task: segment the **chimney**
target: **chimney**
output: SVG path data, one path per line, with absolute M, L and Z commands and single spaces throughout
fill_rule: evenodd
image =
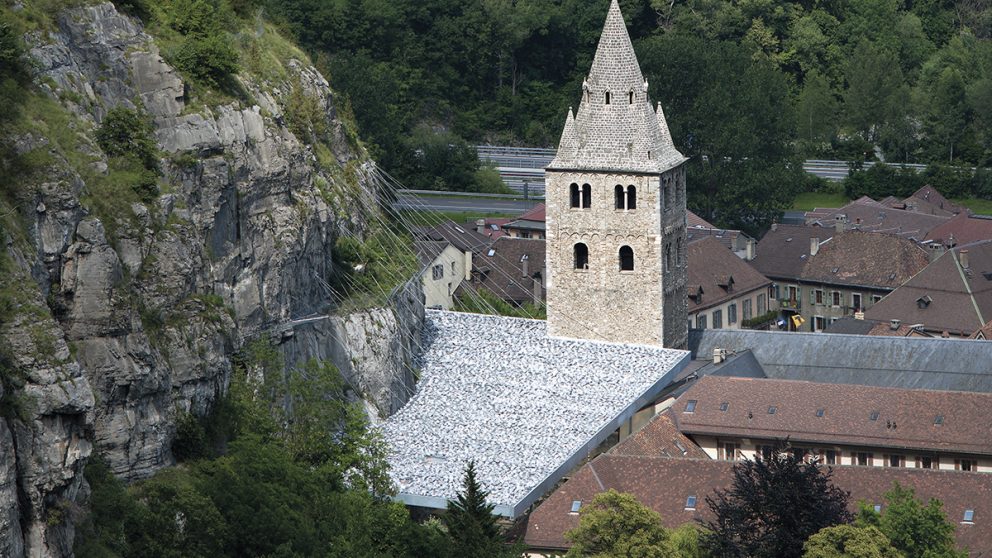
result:
M 529 256 L 525 254 L 521 258 L 520 262 L 521 264 L 521 269 L 522 277 L 529 277 Z
M 863 310 L 859 310 L 854 313 L 854 319 L 857 320 L 864 320 L 865 318 L 865 314 Z
M 745 251 L 745 261 L 752 261 L 755 257 L 755 243 L 754 239 L 749 238 L 746 240 Z
M 963 269 L 969 269 L 970 265 L 969 256 L 969 251 L 965 249 L 959 250 L 959 261 Z
M 901 321 L 898 319 L 891 319 L 890 322 L 890 328 L 892 331 L 896 331 L 899 329 Z
M 932 262 L 941 256 L 946 251 L 943 242 L 938 241 L 936 242 L 931 242 L 929 246 L 929 261 Z
M 724 350 L 719 348 L 713 348 L 713 363 L 718 364 L 722 363 L 724 358 Z
M 776 231 L 778 226 L 778 224 L 774 222 L 771 225 L 771 231 Z
M 479 219 L 475 221 L 476 227 L 476 229 L 479 234 L 485 234 L 485 219 Z
M 818 252 L 819 244 L 819 237 L 810 237 L 810 256 L 816 256 Z
M 468 250 L 464 252 L 465 268 L 465 272 L 464 281 L 471 281 L 472 267 L 472 252 Z
M 532 293 L 533 303 L 536 305 L 540 305 L 542 298 L 542 292 L 543 288 L 542 284 L 543 276 L 543 272 L 540 278 L 533 278 L 533 288 Z
M 845 232 L 847 221 L 847 217 L 843 214 L 839 214 L 835 216 L 835 229 L 837 233 Z

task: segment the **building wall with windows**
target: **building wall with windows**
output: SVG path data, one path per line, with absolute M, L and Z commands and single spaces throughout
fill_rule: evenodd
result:
M 768 311 L 768 292 L 764 286 L 747 292 L 743 292 L 731 299 L 723 302 L 712 307 L 697 309 L 689 313 L 688 318 L 689 327 L 699 329 L 741 329 L 743 321 L 763 315 Z
M 794 442 L 793 447 L 809 459 L 819 458 L 824 465 L 852 465 L 882 467 L 898 467 L 949 470 L 959 470 L 992 473 L 992 458 L 951 452 L 939 453 L 922 453 L 917 450 L 886 448 L 874 446 L 860 446 L 805 443 Z M 768 456 L 776 440 L 766 439 L 721 436 L 689 435 L 706 453 L 711 459 L 728 460 L 754 459 L 759 455 Z
M 443 249 L 425 269 L 422 276 L 422 282 L 426 307 L 450 310 L 453 305 L 453 294 L 466 276 L 466 267 L 471 260 L 471 252 L 464 253 L 450 244 Z
M 792 330 L 817 332 L 822 331 L 833 322 L 847 316 L 853 316 L 859 312 L 863 312 L 880 300 L 891 291 L 877 288 L 843 286 L 820 283 L 780 281 L 775 282 L 769 290 L 773 303 L 773 309 L 777 309 Z M 802 325 L 796 329 L 790 319 L 794 314 L 802 317 Z

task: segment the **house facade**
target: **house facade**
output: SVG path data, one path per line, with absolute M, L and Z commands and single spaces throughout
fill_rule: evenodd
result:
M 768 289 L 772 282 L 732 252 L 720 240 L 710 236 L 689 243 L 688 254 L 688 322 L 690 328 L 705 329 L 738 329 L 768 314 Z

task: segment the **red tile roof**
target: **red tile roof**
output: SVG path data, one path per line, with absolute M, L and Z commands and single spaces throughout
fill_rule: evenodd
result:
M 896 235 L 864 232 L 852 230 L 834 234 L 832 238 L 822 241 L 815 256 L 808 257 L 799 275 L 803 281 L 836 285 L 861 286 L 884 289 L 894 289 L 908 280 L 928 265 L 929 257 L 926 251 L 913 241 Z
M 689 243 L 687 251 L 689 295 L 688 309 L 690 313 L 717 305 L 744 294 L 771 284 L 770 280 L 756 270 L 748 263 L 738 257 L 722 243 L 714 237 L 706 237 Z M 703 293 L 699 299 L 695 297 L 699 287 Z M 728 281 L 732 276 L 733 284 L 729 286 Z
M 525 539 L 527 546 L 543 549 L 566 549 L 569 545 L 563 535 L 578 525 L 579 515 L 570 513 L 573 501 L 588 503 L 598 494 L 611 489 L 632 494 L 640 501 L 660 514 L 664 525 L 671 528 L 713 517 L 704 500 L 716 490 L 730 488 L 733 478 L 733 463 L 724 461 L 618 455 L 607 453 L 588 463 L 538 507 L 529 517 Z M 916 497 L 924 501 L 934 498 L 943 502 L 944 513 L 956 527 L 955 536 L 959 546 L 969 548 L 971 556 L 987 555 L 992 549 L 992 474 L 903 468 L 838 466 L 833 468 L 832 482 L 850 493 L 850 507 L 854 512 L 860 499 L 873 504 L 884 504 L 883 496 L 896 481 L 915 490 Z M 974 524 L 962 524 L 965 509 L 974 510 Z M 696 496 L 695 509 L 686 509 L 688 496 Z
M 992 240 L 992 218 L 986 217 L 976 217 L 961 213 L 948 221 L 931 230 L 925 239 L 951 246 L 962 245 L 984 240 Z
M 543 203 L 539 203 L 529 210 L 516 218 L 519 220 L 526 220 L 544 222 L 546 221 L 546 205 Z
M 788 438 L 797 443 L 821 443 L 992 456 L 992 394 L 878 387 L 847 384 L 834 384 L 787 380 L 708 376 L 699 380 L 679 398 L 674 407 L 678 427 L 682 433 L 774 439 Z M 694 412 L 684 412 L 688 400 L 696 400 Z M 727 412 L 719 410 L 723 402 L 728 404 Z M 872 412 L 878 412 L 877 420 L 869 420 Z M 935 425 L 936 416 L 942 417 L 942 424 Z M 824 412 L 822 418 L 816 415 L 821 408 Z
M 617 455 L 688 458 L 707 459 L 705 451 L 683 433 L 679 431 L 675 423 L 674 413 L 670 408 L 657 415 L 646 425 L 632 435 L 622 441 L 609 451 Z
M 867 310 L 865 314 L 866 319 L 885 321 L 898 319 L 907 324 L 923 324 L 925 329 L 929 331 L 969 336 L 992 319 L 992 241 L 984 241 L 957 248 L 942 255 L 911 279 Z M 967 250 L 969 263 L 967 270 L 961 263 L 961 250 Z

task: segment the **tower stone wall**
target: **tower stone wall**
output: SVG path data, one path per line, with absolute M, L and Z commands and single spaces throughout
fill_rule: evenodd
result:
M 547 304 L 549 333 L 554 336 L 630 343 L 659 344 L 677 349 L 687 346 L 685 158 L 674 148 L 661 107 L 653 108 L 617 3 L 613 0 L 590 74 L 583 85 L 583 97 L 577 114 L 569 112 L 556 158 L 546 171 L 547 237 Z M 629 247 L 633 253 L 633 269 L 621 256 L 621 247 Z M 588 260 L 576 262 L 576 245 L 587 247 Z M 617 204 L 617 185 L 625 195 Z M 626 197 L 633 186 L 635 204 Z

